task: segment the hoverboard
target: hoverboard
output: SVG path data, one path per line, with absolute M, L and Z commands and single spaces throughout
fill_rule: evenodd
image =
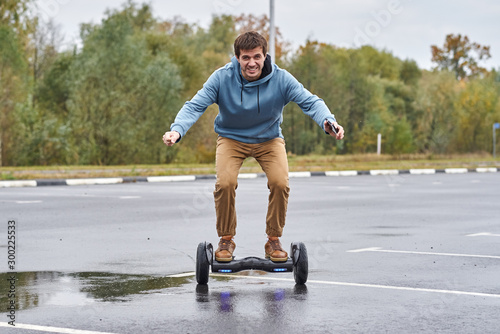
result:
M 302 285 L 306 283 L 308 275 L 308 261 L 307 250 L 305 246 L 302 242 L 295 242 L 291 244 L 290 253 L 291 256 L 285 262 L 275 262 L 270 260 L 257 257 L 247 257 L 239 259 L 235 258 L 229 262 L 219 262 L 214 259 L 214 252 L 212 244 L 208 242 L 202 242 L 198 245 L 196 259 L 196 279 L 199 284 L 208 284 L 210 267 L 213 273 L 234 273 L 245 270 L 258 270 L 275 273 L 286 272 L 293 272 L 295 283 Z

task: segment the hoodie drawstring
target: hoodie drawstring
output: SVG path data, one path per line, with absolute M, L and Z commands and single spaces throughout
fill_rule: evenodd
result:
M 259 95 L 260 89 L 259 91 L 259 86 L 257 86 L 257 95 L 258 111 L 259 115 L 260 113 L 260 100 Z
M 243 84 L 241 84 L 241 104 L 243 104 Z
M 257 98 L 258 110 L 259 115 L 260 113 L 260 90 L 258 85 L 257 88 Z M 243 104 L 243 92 L 244 86 L 242 83 L 241 87 L 241 91 L 240 95 L 241 105 Z

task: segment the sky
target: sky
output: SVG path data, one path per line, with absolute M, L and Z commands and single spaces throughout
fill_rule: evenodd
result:
M 488 69 L 500 67 L 500 1 L 495 0 L 347 0 L 275 0 L 275 23 L 285 39 L 296 49 L 308 39 L 344 47 L 357 47 L 368 44 L 391 53 L 401 59 L 415 60 L 421 69 L 431 69 L 434 65 L 431 61 L 431 45 L 443 46 L 447 34 L 460 34 L 468 36 L 470 41 L 490 47 L 491 59 L 479 63 Z M 270 0 L 174 0 L 136 0 L 137 3 L 149 3 L 152 7 L 155 18 L 167 20 L 179 16 L 189 23 L 196 23 L 205 28 L 209 25 L 213 15 L 229 14 L 234 15 L 244 14 L 269 15 L 270 7 Z M 106 9 L 120 9 L 127 0 L 36 0 L 40 15 L 46 20 L 50 18 L 59 26 L 66 43 L 70 44 L 78 40 L 79 28 L 80 23 L 100 23 L 105 14 Z

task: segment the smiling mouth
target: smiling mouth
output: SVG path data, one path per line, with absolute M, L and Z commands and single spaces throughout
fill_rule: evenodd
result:
M 258 68 L 252 68 L 254 69 L 247 68 L 247 72 L 252 73 L 258 72 Z

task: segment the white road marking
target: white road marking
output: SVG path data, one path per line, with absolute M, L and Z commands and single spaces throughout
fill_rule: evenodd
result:
M 137 199 L 142 197 L 140 196 L 121 196 L 118 198 L 123 199 Z
M 483 236 L 487 236 L 500 237 L 500 234 L 495 234 L 487 232 L 480 232 L 482 233 L 478 233 L 466 235 L 466 236 L 470 237 Z
M 32 200 L 30 201 L 16 201 L 17 204 L 29 204 L 42 203 L 42 201 L 40 200 Z
M 66 181 L 67 185 L 73 186 L 74 185 L 89 185 L 106 184 L 110 184 L 123 183 L 123 179 L 121 178 L 91 178 L 87 179 L 67 179 Z
M 289 172 L 289 176 L 290 178 L 297 177 L 311 177 L 311 172 Z
M 368 248 L 365 248 L 353 250 L 346 251 L 349 252 L 353 253 L 364 252 L 380 250 L 382 248 L 380 247 L 372 247 Z
M 240 179 L 253 179 L 258 177 L 258 174 L 256 173 L 242 173 L 238 174 L 237 178 Z
M 355 250 L 351 250 L 347 251 L 352 253 L 363 252 L 377 252 L 394 253 L 407 254 L 428 255 L 443 256 L 466 257 L 481 258 L 500 259 L 500 256 L 484 255 L 467 254 L 449 253 L 424 252 L 412 251 L 389 250 L 385 250 L 378 247 L 370 247 L 372 248 L 367 248 Z
M 370 170 L 370 175 L 398 175 L 399 173 L 399 171 L 397 170 Z
M 196 180 L 196 176 L 192 175 L 181 175 L 179 176 L 159 176 L 147 177 L 147 181 L 150 182 L 165 182 L 184 181 L 194 181 Z
M 0 181 L 0 188 L 7 187 L 35 187 L 37 186 L 37 182 L 34 180 L 15 180 L 11 181 Z
M 326 171 L 325 174 L 327 176 L 357 176 L 359 172 L 350 170 L 352 171 L 346 170 L 348 171 Z
M 67 328 L 63 328 L 48 326 L 44 326 L 25 324 L 21 324 L 16 322 L 14 326 L 1 322 L 0 327 L 4 327 L 14 329 L 23 329 L 39 331 L 44 332 L 54 333 L 73 334 L 113 334 L 115 333 L 83 330 L 73 329 Z
M 496 294 L 476 292 L 453 290 L 418 288 L 399 286 L 395 286 L 374 284 L 358 283 L 340 282 L 316 280 L 308 280 L 306 284 L 319 284 L 343 286 L 372 288 L 396 290 L 420 292 L 425 292 L 446 294 L 463 295 L 467 296 L 500 298 L 500 294 Z M 274 281 L 279 281 L 294 282 L 295 279 L 279 277 L 271 277 L 259 275 L 260 276 L 252 276 L 233 274 L 210 273 L 211 278 L 212 277 L 241 278 Z M 181 277 L 194 276 L 196 272 L 189 272 L 175 275 L 170 275 L 166 277 Z M 367 248 L 363 250 L 354 250 L 357 251 L 367 251 L 380 248 L 374 247 L 372 248 Z
M 445 173 L 449 174 L 453 174 L 468 173 L 468 169 L 466 168 L 446 168 L 445 171 Z
M 436 172 L 436 170 L 434 169 L 410 169 L 410 174 L 420 175 L 425 174 L 435 174 Z
M 499 170 L 496 168 L 476 168 L 476 171 L 480 173 L 496 172 Z
M 382 289 L 397 290 L 417 292 L 425 292 L 447 294 L 461 295 L 479 297 L 487 297 L 500 298 L 500 294 L 495 294 L 476 292 L 437 289 L 417 288 L 398 286 L 394 286 L 371 284 L 358 283 L 338 282 L 330 281 L 312 280 L 308 280 L 306 284 L 319 284 L 356 287 L 361 287 Z M 219 277 L 230 277 L 251 279 L 281 281 L 294 282 L 294 279 L 282 278 L 276 277 L 254 276 L 249 276 L 230 274 L 210 274 L 210 276 Z

